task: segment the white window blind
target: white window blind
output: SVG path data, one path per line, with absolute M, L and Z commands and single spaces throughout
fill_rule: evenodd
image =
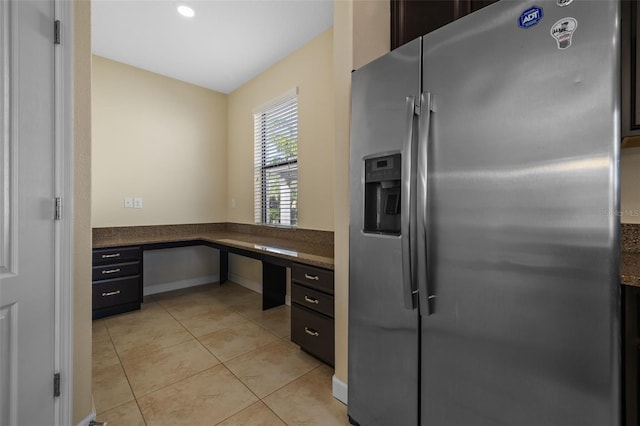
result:
M 297 95 L 294 94 L 281 99 L 258 111 L 254 114 L 255 166 L 255 223 L 272 225 L 297 226 L 298 197 L 297 156 L 298 121 L 297 112 Z

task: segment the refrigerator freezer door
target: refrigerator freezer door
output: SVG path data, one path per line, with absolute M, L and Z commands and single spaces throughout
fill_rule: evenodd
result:
M 434 296 L 431 315 L 422 317 L 421 425 L 620 425 L 618 239 L 618 158 L 619 130 L 618 1 L 553 1 L 501 1 L 423 37 L 423 91 L 432 93 L 429 193 L 430 283 Z
M 351 150 L 350 155 L 350 253 L 348 411 L 352 420 L 362 425 L 416 425 L 418 421 L 419 390 L 418 357 L 418 309 L 406 309 L 402 276 L 402 239 L 408 236 L 368 232 L 363 232 L 365 215 L 364 206 L 365 160 L 379 156 L 383 174 L 396 153 L 404 157 L 404 139 L 410 133 L 406 127 L 416 120 L 407 120 L 407 97 L 413 96 L 418 99 L 420 91 L 420 40 L 415 40 L 353 73 L 352 80 Z M 397 204 L 403 207 L 403 199 Z

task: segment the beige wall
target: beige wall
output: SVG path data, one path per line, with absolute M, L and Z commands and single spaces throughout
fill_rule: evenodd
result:
M 91 5 L 89 0 L 74 1 L 74 101 L 74 154 L 74 186 L 73 263 L 74 267 L 73 278 L 73 412 L 73 424 L 77 424 L 92 412 L 92 363 L 91 280 L 91 98 Z
M 226 220 L 227 162 L 227 99 L 226 95 L 103 58 L 94 55 L 92 77 L 93 143 L 92 221 L 94 227 L 220 222 Z M 124 208 L 124 197 L 142 197 L 143 209 Z
M 254 131 L 253 110 L 279 97 L 294 88 L 298 87 L 298 226 L 302 228 L 332 231 L 334 226 L 333 215 L 333 177 L 334 173 L 333 128 L 333 31 L 329 29 L 304 46 L 231 93 L 228 100 L 228 163 L 232 165 L 228 172 L 228 203 L 227 218 L 229 222 L 244 223 L 254 223 Z M 244 257 L 232 256 L 229 263 L 230 278 L 250 287 L 261 283 L 260 263 Z
M 299 136 L 298 143 L 298 219 L 300 228 L 324 230 L 333 230 L 333 163 L 334 159 L 333 142 L 333 86 L 332 63 L 333 33 L 330 29 L 230 94 L 228 101 L 228 127 L 229 131 L 228 150 L 228 163 L 232 165 L 228 172 L 228 184 L 227 217 L 229 222 L 244 223 L 254 223 L 254 167 L 253 110 L 295 88 L 299 88 L 298 103 Z M 235 209 L 230 201 L 235 199 Z
M 390 6 L 388 0 L 334 0 L 334 89 L 335 107 L 334 111 L 335 129 L 335 181 L 334 190 L 335 204 L 334 209 L 335 231 L 335 319 L 336 345 L 335 376 L 343 382 L 347 383 L 348 352 L 348 277 L 349 261 L 348 242 L 349 220 L 349 139 L 351 71 L 388 52 L 390 47 Z

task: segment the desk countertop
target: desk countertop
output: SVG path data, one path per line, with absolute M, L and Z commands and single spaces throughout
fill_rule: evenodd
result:
M 93 228 L 93 247 L 98 248 L 179 242 L 198 241 L 266 254 L 292 261 L 334 270 L 333 232 L 296 229 L 288 229 L 227 223 L 144 226 L 101 228 Z M 640 226 L 623 224 L 621 231 L 620 281 L 623 285 L 640 286 Z
M 624 285 L 640 287 L 640 253 L 632 252 L 621 252 L 620 269 L 620 282 Z
M 620 258 L 620 281 L 623 285 L 640 287 L 640 225 L 634 224 L 621 224 L 620 235 L 620 245 L 621 249 Z
M 333 270 L 334 266 L 333 233 L 326 231 L 274 228 L 261 226 L 224 223 L 169 225 L 100 228 L 93 228 L 93 248 L 102 248 L 123 246 L 142 245 L 198 241 L 258 253 Z

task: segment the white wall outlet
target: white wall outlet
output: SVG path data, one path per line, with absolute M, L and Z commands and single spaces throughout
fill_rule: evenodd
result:
M 143 208 L 143 199 L 139 197 L 135 197 L 137 198 L 134 198 L 134 208 L 139 209 Z
M 233 197 L 231 200 L 231 208 L 234 209 L 236 208 L 236 201 Z
M 133 208 L 133 199 L 130 197 L 125 197 L 124 200 L 124 208 Z

